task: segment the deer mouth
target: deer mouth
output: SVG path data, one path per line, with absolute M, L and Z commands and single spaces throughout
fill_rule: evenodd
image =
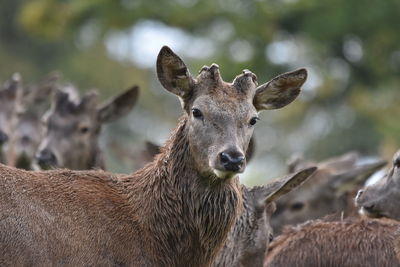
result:
M 214 174 L 219 178 L 222 179 L 229 179 L 233 177 L 238 174 L 238 172 L 226 171 L 215 169 L 213 169 Z
M 387 217 L 384 213 L 376 209 L 373 209 L 376 207 L 373 205 L 369 206 L 363 206 L 359 209 L 359 213 L 362 215 L 372 218 L 376 218 Z

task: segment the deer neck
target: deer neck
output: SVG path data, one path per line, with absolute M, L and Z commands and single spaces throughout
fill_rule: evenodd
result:
M 155 250 L 162 251 L 162 255 L 171 255 L 170 260 L 161 257 L 165 265 L 192 266 L 202 266 L 210 264 L 224 241 L 241 208 L 242 200 L 238 181 L 238 177 L 223 181 L 223 180 L 205 175 L 194 168 L 194 156 L 191 152 L 188 137 L 188 118 L 184 116 L 163 149 L 153 162 L 139 172 L 152 168 L 151 186 L 146 187 L 151 189 L 152 200 L 148 202 L 151 215 L 146 223 L 153 237 L 157 237 Z

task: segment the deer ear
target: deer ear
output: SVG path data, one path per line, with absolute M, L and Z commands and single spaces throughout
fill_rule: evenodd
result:
M 284 107 L 290 103 L 299 95 L 301 86 L 303 85 L 307 78 L 307 73 L 306 69 L 300 69 L 295 71 L 283 74 L 276 77 L 270 81 L 256 88 L 256 92 L 253 101 L 254 106 L 257 110 L 272 109 L 278 109 Z
M 17 91 L 22 90 L 22 78 L 20 74 L 18 73 L 14 73 L 11 78 L 4 83 L 0 89 L 0 90 L 4 96 L 8 98 L 8 99 L 15 100 L 17 96 Z
M 270 203 L 276 200 L 280 197 L 288 193 L 300 185 L 312 175 L 317 169 L 317 167 L 311 167 L 302 170 L 296 173 L 284 178 L 278 180 L 266 186 L 267 194 L 265 200 L 266 203 Z
M 327 185 L 334 188 L 338 195 L 344 192 L 351 191 L 362 186 L 371 175 L 386 165 L 387 161 L 381 159 L 376 161 L 376 162 L 364 164 L 363 165 L 355 166 L 351 169 L 336 175 L 334 175 L 329 181 Z
M 104 104 L 98 109 L 98 113 L 99 119 L 101 123 L 112 121 L 117 119 L 122 116 L 126 115 L 135 105 L 139 94 L 139 86 L 133 86 L 133 87 L 119 95 L 111 99 Z
M 157 60 L 157 72 L 158 78 L 163 87 L 172 93 L 184 99 L 190 96 L 194 82 L 194 80 L 191 75 L 188 69 L 180 57 L 175 54 L 168 46 L 163 46 L 158 55 Z
M 51 95 L 52 91 L 56 89 L 57 87 L 57 82 L 60 78 L 60 74 L 56 72 L 53 72 L 49 74 L 42 80 L 36 85 L 31 86 L 31 87 L 28 93 L 33 95 L 31 100 L 35 103 L 39 103 L 45 101 L 47 101 L 49 95 Z

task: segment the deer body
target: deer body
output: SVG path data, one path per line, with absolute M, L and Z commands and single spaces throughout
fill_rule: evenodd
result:
M 39 261 L 45 265 L 99 265 L 174 266 L 204 266 L 215 256 L 216 250 L 222 243 L 240 207 L 241 200 L 237 179 L 213 184 L 211 188 L 191 167 L 192 156 L 189 152 L 187 138 L 185 141 L 186 124 L 184 119 L 173 136 L 165 151 L 153 162 L 131 176 L 115 176 L 107 172 L 93 171 L 70 171 L 66 170 L 30 173 L 3 166 L 1 170 L 2 175 L 1 218 L 0 226 L 2 262 L 26 264 Z M 185 189 L 188 194 L 181 194 Z
M 279 237 L 271 243 L 265 261 L 264 267 L 278 267 L 295 266 L 299 267 L 318 266 L 334 267 L 338 266 L 349 267 L 389 267 L 400 266 L 400 259 L 398 255 L 400 243 L 400 223 L 396 221 L 387 219 L 373 220 L 352 220 L 328 222 L 319 220 L 311 221 L 295 227 L 287 227 Z
M 222 81 L 218 66 L 204 67 L 196 80 L 192 77 L 183 61 L 167 47 L 162 47 L 157 60 L 157 74 L 162 85 L 180 98 L 184 113 L 166 145 L 153 161 L 132 175 L 117 176 L 101 171 L 70 171 L 26 172 L 3 166 L 0 169 L 0 232 L 1 247 L 0 262 L 29 265 L 33 259 L 46 265 L 57 265 L 61 264 L 75 266 L 89 265 L 172 266 L 208 266 L 215 258 L 242 207 L 242 195 L 237 175 L 245 170 L 246 163 L 245 152 L 250 141 L 259 110 L 283 107 L 293 101 L 298 95 L 307 75 L 304 69 L 282 75 L 258 87 L 255 75 L 248 71 L 236 77 L 232 84 Z M 99 113 L 100 118 L 106 118 L 113 109 L 108 107 Z M 267 198 L 272 201 L 280 192 L 288 190 L 285 186 Z M 285 181 L 284 185 L 293 186 L 293 181 Z

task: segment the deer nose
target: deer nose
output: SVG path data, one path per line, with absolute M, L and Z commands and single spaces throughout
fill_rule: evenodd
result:
M 233 152 L 221 152 L 220 155 L 220 159 L 222 164 L 226 171 L 230 171 L 235 172 L 239 171 L 242 167 L 245 161 L 245 157 L 241 152 L 235 151 L 231 151 Z
M 8 139 L 7 133 L 6 135 L 3 131 L 1 131 L 0 129 L 0 144 L 4 144 Z
M 35 158 L 40 167 L 45 168 L 51 166 L 56 166 L 57 164 L 57 160 L 54 154 L 50 150 L 46 149 L 41 151 L 35 155 Z

